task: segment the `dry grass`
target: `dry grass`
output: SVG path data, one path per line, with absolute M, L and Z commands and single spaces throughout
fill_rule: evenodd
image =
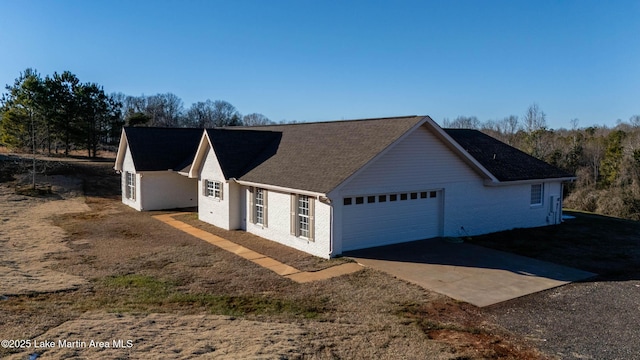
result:
M 623 276 L 628 273 L 632 274 L 637 272 L 640 267 L 640 222 L 615 218 L 584 212 L 568 211 L 564 213 L 577 217 L 558 226 L 529 229 L 517 229 L 483 236 L 479 236 L 469 239 L 472 243 L 564 265 L 592 272 L 609 277 Z
M 212 225 L 198 220 L 196 212 L 188 214 L 175 216 L 174 218 L 236 243 L 259 253 L 263 254 L 302 271 L 315 271 L 324 269 L 332 266 L 354 261 L 348 258 L 335 258 L 327 260 L 317 257 L 265 239 L 241 230 L 230 231 L 219 228 Z
M 528 344 L 511 336 L 495 325 L 478 309 L 396 279 L 386 274 L 369 269 L 354 274 L 307 284 L 297 284 L 255 264 L 186 234 L 152 218 L 151 214 L 136 212 L 119 202 L 119 177 L 110 172 L 108 164 L 79 164 L 74 165 L 74 175 L 84 179 L 89 212 L 56 216 L 54 223 L 68 233 L 67 246 L 72 250 L 53 255 L 55 270 L 86 278 L 87 283 L 74 290 L 60 292 L 13 296 L 0 303 L 0 335 L 10 338 L 29 338 L 61 332 L 67 324 L 73 324 L 84 318 L 106 320 L 96 328 L 117 333 L 118 328 L 108 330 L 107 316 L 97 316 L 101 312 L 114 313 L 126 320 L 161 313 L 185 319 L 189 316 L 216 314 L 243 318 L 247 327 L 235 327 L 235 332 L 216 340 L 231 342 L 246 336 L 265 337 L 257 324 L 283 324 L 296 330 L 294 339 L 290 332 L 270 333 L 269 340 L 285 342 L 296 349 L 288 355 L 266 353 L 264 357 L 298 358 L 393 359 L 401 358 L 432 359 L 534 359 L 545 358 Z M 342 259 L 328 261 L 316 258 L 242 232 L 226 232 L 202 223 L 188 215 L 181 219 L 303 270 L 313 270 L 350 260 Z M 167 330 L 157 329 L 150 324 L 154 337 L 162 338 Z M 143 354 L 133 352 L 123 358 L 142 358 Z M 8 355 L 10 350 L 0 349 L 0 356 Z
M 79 150 L 73 149 L 69 151 L 68 157 L 64 155 L 64 150 L 59 150 L 56 154 L 55 150 L 52 154 L 48 154 L 45 152 L 37 151 L 37 156 L 41 157 L 46 156 L 57 157 L 61 157 L 68 158 L 66 157 L 86 158 L 87 152 L 86 150 Z M 0 154 L 14 154 L 28 157 L 32 156 L 30 150 L 24 152 L 13 150 L 5 146 L 0 145 Z M 110 149 L 100 149 L 97 154 L 99 158 L 115 158 L 116 154 L 117 153 Z M 117 146 L 116 149 L 117 152 Z

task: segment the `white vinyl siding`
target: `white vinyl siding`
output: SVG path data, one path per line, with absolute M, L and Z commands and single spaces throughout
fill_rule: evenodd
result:
M 128 199 L 135 200 L 136 198 L 136 178 L 134 173 L 129 172 L 125 172 L 126 186 L 126 198 Z
M 533 206 L 542 206 L 543 204 L 543 192 L 544 194 L 543 188 L 544 190 L 543 184 L 539 183 L 541 184 L 535 184 L 531 185 L 531 190 L 530 205 Z
M 398 239 L 396 224 L 415 224 L 406 220 L 421 212 L 423 221 L 430 219 L 429 211 L 435 210 L 419 202 L 440 199 L 439 219 L 440 227 L 439 236 L 471 236 L 520 227 L 525 228 L 550 224 L 548 207 L 543 206 L 551 196 L 561 196 L 561 185 L 559 181 L 545 181 L 541 187 L 542 206 L 531 206 L 531 183 L 503 184 L 499 186 L 487 186 L 481 177 L 466 164 L 429 130 L 423 127 L 410 134 L 349 179 L 339 188 L 327 195 L 334 200 L 333 234 L 334 244 L 333 253 L 337 254 L 350 249 L 365 247 L 367 243 L 371 246 L 386 243 L 386 239 Z M 387 227 L 370 220 L 373 216 L 385 221 Z M 368 202 L 370 195 L 378 195 L 373 204 Z M 406 229 L 399 229 L 409 237 L 413 231 Z M 372 223 L 381 233 L 370 232 Z M 384 211 L 387 206 L 396 207 L 395 211 Z M 430 188 L 439 191 L 433 199 Z M 412 199 L 412 192 L 417 192 L 417 199 Z M 404 201 L 402 194 L 407 194 Z M 416 224 L 419 229 L 423 224 Z
M 462 225 L 467 226 L 467 211 L 472 222 L 479 215 L 474 209 L 476 196 L 472 190 L 484 190 L 483 179 L 426 127 L 420 127 L 371 162 L 334 192 L 327 195 L 332 199 L 339 199 L 335 204 L 334 220 L 338 225 L 334 232 L 335 245 L 334 253 L 362 248 L 456 234 Z M 463 224 L 450 221 L 451 218 L 444 213 L 458 212 L 465 217 Z M 448 202 L 459 197 L 472 204 L 461 204 L 457 206 L 447 206 Z M 476 183 L 480 188 L 470 186 Z M 369 196 L 376 196 L 372 201 Z
M 401 200 L 400 193 L 407 189 L 442 188 L 444 184 L 449 184 L 457 182 L 478 181 L 483 181 L 462 159 L 456 155 L 439 139 L 426 128 L 422 127 L 412 133 L 384 154 L 372 162 L 364 169 L 348 180 L 340 190 L 342 197 L 357 194 L 367 193 L 372 194 L 398 193 L 397 200 Z

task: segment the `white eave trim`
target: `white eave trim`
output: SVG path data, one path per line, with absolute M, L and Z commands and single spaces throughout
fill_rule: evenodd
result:
M 361 167 L 355 171 L 329 192 L 330 194 L 334 195 L 340 192 L 340 190 L 354 178 L 364 171 L 372 164 L 395 146 L 402 141 L 407 137 L 414 131 L 422 126 L 429 121 L 434 121 L 428 116 L 423 116 L 414 126 L 409 129 L 377 154 Z
M 118 149 L 114 166 L 114 170 L 118 171 L 122 171 L 124 159 L 128 145 L 128 141 L 126 137 L 125 130 L 123 127 L 122 131 Z
M 429 117 L 429 121 L 426 122 L 445 143 L 450 146 L 450 148 L 459 154 L 465 162 L 485 177 L 485 185 L 487 182 L 492 183 L 500 183 L 500 181 L 487 169 L 470 154 L 450 136 L 438 125 Z
M 202 136 L 192 163 L 190 168 L 188 172 L 188 178 L 199 178 L 201 168 L 204 161 L 204 156 L 208 148 L 212 148 L 212 146 L 206 130 L 205 128 Z M 206 145 L 204 144 L 206 140 Z
M 302 195 L 306 195 L 316 197 L 326 197 L 326 194 L 322 193 L 292 188 L 253 182 L 248 181 L 238 180 L 234 178 L 229 179 L 239 184 L 245 186 L 249 186 L 263 188 L 268 190 L 272 190 L 285 193 L 293 193 Z
M 571 182 L 576 180 L 576 177 L 564 177 L 562 178 L 549 178 L 535 179 L 531 179 L 512 181 L 495 181 L 485 180 L 484 183 L 485 186 L 490 186 L 494 187 L 501 186 L 506 186 L 526 184 L 532 184 L 548 182 Z

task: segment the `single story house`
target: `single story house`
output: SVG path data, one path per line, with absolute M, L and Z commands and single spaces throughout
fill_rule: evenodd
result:
M 201 220 L 225 229 L 240 229 L 323 258 L 335 257 L 345 251 L 436 237 L 475 235 L 521 227 L 534 227 L 555 224 L 561 222 L 563 182 L 574 180 L 573 176 L 476 130 L 440 128 L 429 116 L 404 117 L 200 130 L 200 138 L 191 162 L 175 157 L 176 165 L 164 164 L 166 173 L 185 177 L 185 181 L 196 181 L 198 213 Z M 132 145 L 129 132 L 156 131 L 149 128 L 124 128 L 123 138 L 129 145 L 121 143 L 115 169 L 123 172 L 123 202 L 130 204 L 131 185 L 145 196 L 167 196 L 158 187 L 144 191 L 146 174 L 162 167 L 146 165 L 139 179 L 136 149 Z M 168 200 L 156 203 L 179 208 L 178 197 L 172 194 Z M 190 194 L 185 183 L 184 195 Z

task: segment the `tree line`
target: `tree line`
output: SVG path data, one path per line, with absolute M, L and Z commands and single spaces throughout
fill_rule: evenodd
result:
M 273 124 L 265 115 L 254 113 L 243 116 L 232 104 L 223 100 L 209 100 L 193 103 L 189 108 L 185 109 L 183 102 L 178 96 L 172 93 L 157 94 L 150 96 L 132 96 L 121 93 L 113 93 L 112 98 L 122 105 L 122 119 L 127 126 L 135 126 L 173 127 L 206 128 L 232 126 L 253 126 Z
M 30 150 L 49 154 L 62 152 L 67 156 L 71 150 L 79 149 L 86 150 L 88 156 L 95 157 L 101 148 L 112 147 L 117 144 L 123 126 L 190 127 L 202 128 L 244 125 L 251 126 L 273 124 L 265 115 L 257 113 L 242 115 L 231 103 L 221 100 L 197 102 L 186 110 L 181 99 L 174 94 L 168 93 L 149 96 L 131 96 L 120 93 L 106 94 L 101 86 L 92 82 L 83 83 L 71 72 L 56 73 L 42 77 L 36 70 L 30 68 L 19 74 L 12 85 L 6 85 L 7 92 L 0 97 L 0 144 L 16 150 Z
M 143 96 L 132 96 L 121 93 L 106 94 L 101 86 L 95 83 L 83 83 L 73 74 L 67 71 L 43 77 L 32 69 L 26 69 L 12 84 L 6 86 L 7 92 L 0 97 L 0 144 L 16 149 L 49 153 L 61 151 L 68 155 L 71 149 L 85 149 L 89 156 L 95 156 L 100 148 L 115 148 L 123 126 L 191 127 L 204 128 L 242 125 L 249 126 L 273 124 L 266 116 L 258 113 L 243 115 L 231 104 L 222 100 L 197 102 L 186 108 L 179 97 L 171 93 Z M 627 122 L 619 120 L 615 127 L 595 126 L 580 128 L 578 119 L 571 119 L 571 129 L 549 129 L 546 122 L 546 115 L 539 105 L 534 103 L 527 108 L 523 116 L 510 115 L 502 119 L 482 121 L 474 116 L 460 116 L 452 120 L 445 118 L 442 122 L 443 127 L 477 129 L 533 156 L 575 174 L 578 180 L 566 186 L 565 203 L 567 207 L 636 220 L 640 220 L 640 115 L 632 116 Z
M 113 137 L 122 125 L 120 118 L 121 105 L 105 94 L 103 88 L 95 83 L 81 83 L 75 75 L 67 71 L 60 74 L 55 73 L 51 76 L 42 77 L 38 72 L 32 69 L 28 69 L 15 80 L 13 85 L 6 85 L 7 92 L 0 99 L 0 142 L 8 147 L 20 149 L 31 148 L 34 152 L 38 149 L 49 153 L 63 149 L 66 155 L 74 147 L 80 147 L 87 150 L 89 156 L 95 156 L 99 145 L 108 137 Z
M 531 155 L 576 175 L 576 181 L 566 186 L 565 207 L 640 221 L 640 115 L 634 115 L 627 121 L 618 121 L 615 127 L 599 126 L 592 126 L 580 128 L 578 119 L 571 119 L 571 128 L 549 129 L 546 122 L 546 115 L 537 104 L 531 104 L 522 117 L 511 115 L 499 120 L 480 121 L 474 116 L 469 117 L 461 116 L 452 120 L 444 119 L 442 127 L 477 129 Z

